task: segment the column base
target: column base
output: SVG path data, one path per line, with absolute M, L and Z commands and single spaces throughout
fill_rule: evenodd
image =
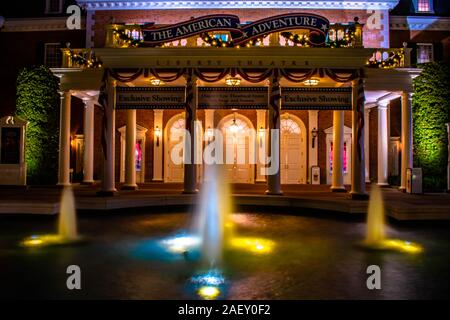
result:
M 397 189 L 401 192 L 406 193 L 406 188 L 404 187 L 400 187 Z
M 331 187 L 330 190 L 332 192 L 341 193 L 345 193 L 348 191 L 344 188 L 346 187 Z
M 82 180 L 81 185 L 91 185 L 95 184 L 95 181 L 93 180 L 89 180 L 85 181 L 83 181 Z
M 97 196 L 102 197 L 109 197 L 114 196 L 118 193 L 117 190 L 113 189 L 115 190 L 109 191 L 105 191 L 101 190 L 96 193 Z
M 152 182 L 163 182 L 163 179 L 152 179 Z
M 377 183 L 377 185 L 381 188 L 389 187 L 390 186 L 389 183 Z
M 350 198 L 353 200 L 367 200 L 369 199 L 369 195 L 365 193 L 363 193 L 351 192 L 350 194 Z
M 283 192 L 281 191 L 276 192 L 275 190 L 275 192 L 268 190 L 266 190 L 265 193 L 267 195 L 279 195 L 279 196 L 283 195 Z
M 200 191 L 197 189 L 193 190 L 184 190 L 183 189 L 182 194 L 196 194 Z
M 138 186 L 136 184 L 134 185 L 123 185 L 121 188 L 121 190 L 138 190 Z
M 370 184 L 371 182 L 371 180 L 370 179 L 366 179 L 365 182 L 366 184 Z
M 73 185 L 70 183 L 59 183 L 59 182 L 55 185 L 58 187 L 65 187 Z

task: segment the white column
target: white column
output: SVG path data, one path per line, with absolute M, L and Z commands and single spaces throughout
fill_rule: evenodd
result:
M 406 189 L 406 174 L 408 168 L 412 168 L 413 164 L 412 147 L 412 120 L 411 97 L 408 92 L 402 92 L 402 96 L 401 100 L 402 104 L 402 122 L 401 126 L 402 132 L 401 131 L 402 146 L 402 150 L 401 154 L 402 158 L 401 165 L 401 183 L 400 190 L 405 191 Z
M 351 163 L 352 167 L 351 174 L 351 190 L 350 194 L 352 199 L 363 200 L 368 198 L 365 187 L 365 181 L 364 136 L 364 126 L 360 127 L 360 117 L 364 119 L 364 101 L 359 101 L 360 99 L 364 99 L 364 83 L 361 78 L 352 82 L 352 151 L 351 153 L 352 159 Z M 357 104 L 361 103 L 361 105 Z
M 388 186 L 388 148 L 389 142 L 388 131 L 388 105 L 389 101 L 383 101 L 378 103 L 378 156 L 377 160 L 378 164 L 378 175 L 377 184 L 381 186 Z
M 83 184 L 93 184 L 94 182 L 93 176 L 94 160 L 94 101 L 91 99 L 82 99 L 85 105 L 84 112 L 84 143 L 83 166 Z
M 104 196 L 112 196 L 117 191 L 115 187 L 115 105 L 116 101 L 115 92 L 116 83 L 113 79 L 109 79 L 108 84 L 108 105 L 105 111 L 106 121 L 106 125 L 104 129 L 105 133 L 106 150 L 104 152 L 103 157 L 103 177 L 102 181 L 101 190 L 98 194 Z
M 319 141 L 318 132 L 318 118 L 319 110 L 309 110 L 308 113 L 309 134 L 310 139 L 309 140 L 309 160 L 308 171 L 309 183 L 312 183 L 311 168 L 318 165 L 318 139 Z M 314 139 L 313 134 L 314 130 L 317 136 Z
M 257 116 L 257 126 L 256 130 L 257 140 L 257 149 L 258 151 L 256 157 L 257 161 L 256 168 L 256 177 L 255 182 L 266 182 L 266 176 L 262 173 L 264 166 L 264 158 L 261 158 L 260 155 L 265 155 L 266 153 L 267 140 L 266 137 L 266 110 L 256 110 Z
M 163 110 L 153 110 L 154 116 L 153 132 L 154 136 L 153 143 L 153 181 L 157 181 L 159 182 L 163 181 L 163 135 L 162 137 L 163 129 Z M 156 135 L 160 135 L 157 137 Z
M 344 135 L 344 111 L 333 111 L 333 145 L 332 180 L 331 191 L 336 192 L 346 192 L 343 182 L 343 157 Z
M 70 126 L 71 104 L 71 91 L 64 91 L 60 93 L 60 126 L 59 149 L 59 166 L 58 185 L 65 186 L 70 184 Z
M 197 112 L 197 80 L 195 76 L 190 75 L 186 75 L 186 108 L 185 112 L 186 122 L 185 120 L 186 129 L 190 134 L 190 139 L 186 139 L 186 143 L 184 149 L 184 157 L 185 161 L 184 166 L 184 186 L 183 193 L 191 194 L 198 192 L 197 185 L 197 165 L 194 163 L 195 153 L 195 121 L 197 117 L 196 110 Z
M 136 156 L 135 157 L 136 147 L 136 109 L 131 109 L 126 111 L 126 130 L 125 163 L 125 182 L 121 189 L 128 190 L 137 190 L 136 177 L 136 166 L 135 162 Z
M 364 155 L 365 163 L 365 181 L 366 183 L 370 183 L 370 153 L 369 138 L 370 130 L 369 132 L 370 122 L 370 113 L 371 109 L 367 107 L 367 104 L 364 113 L 364 124 L 365 122 L 364 131 L 364 149 L 365 157 Z
M 280 125 L 281 99 L 273 99 L 277 96 L 281 96 L 281 88 L 279 84 L 279 79 L 275 76 L 270 78 L 269 93 L 269 104 L 268 102 L 269 110 L 268 114 L 269 140 L 269 148 L 271 161 L 270 166 L 275 169 L 277 167 L 276 173 L 268 173 L 267 178 L 268 189 L 265 194 L 274 195 L 282 195 L 281 187 L 280 160 L 280 134 L 281 136 Z M 278 134 L 273 137 L 274 131 L 277 130 Z M 276 103 L 272 103 L 273 100 Z

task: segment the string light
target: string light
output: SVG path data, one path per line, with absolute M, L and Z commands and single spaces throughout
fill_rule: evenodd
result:
M 387 58 L 387 59 L 382 60 L 378 60 L 374 58 L 367 60 L 366 65 L 367 67 L 374 68 L 381 68 L 383 69 L 396 68 L 401 66 L 404 56 L 404 50 L 403 48 L 401 49 L 396 51 L 392 51 L 388 57 Z

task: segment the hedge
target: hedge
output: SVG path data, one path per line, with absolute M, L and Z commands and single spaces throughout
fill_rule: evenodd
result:
M 414 85 L 415 91 L 413 95 L 413 138 L 414 166 L 423 168 L 423 186 L 426 191 L 442 191 L 446 189 L 448 153 L 448 139 L 446 123 L 450 122 L 450 65 L 447 63 L 440 62 L 438 63 L 430 63 L 422 65 L 423 70 L 420 76 L 414 78 Z
M 29 121 L 26 134 L 26 146 L 25 157 L 27 165 L 27 180 L 28 184 L 53 184 L 57 183 L 58 165 L 59 125 L 59 107 L 58 80 L 49 69 L 43 66 L 37 66 L 39 67 L 25 68 L 19 73 L 17 80 L 17 88 L 16 115 Z

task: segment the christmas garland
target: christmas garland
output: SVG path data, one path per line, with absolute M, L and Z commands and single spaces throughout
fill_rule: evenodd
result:
M 291 32 L 281 32 L 281 36 L 293 42 L 294 44 L 299 45 L 303 47 L 309 47 L 310 45 L 309 37 L 307 35 L 303 35 L 295 34 Z
M 69 50 L 68 54 L 73 64 L 86 68 L 98 68 L 102 67 L 102 62 L 96 57 L 94 52 L 90 53 L 91 52 L 86 51 L 82 53 L 77 53 L 68 47 L 66 48 Z
M 381 68 L 386 69 L 391 68 L 395 68 L 400 66 L 403 58 L 404 56 L 404 51 L 402 48 L 401 50 L 394 52 L 391 53 L 387 59 L 383 60 L 378 60 L 374 59 L 374 60 L 369 59 L 366 64 L 367 64 L 367 67 L 374 68 Z
M 128 47 L 140 47 L 144 42 L 144 40 L 140 38 L 137 39 L 131 36 L 129 30 L 127 29 L 122 29 L 116 28 L 113 30 L 113 34 L 121 40 L 122 40 L 124 44 Z
M 232 41 L 225 41 L 219 38 L 212 36 L 207 33 L 202 33 L 201 36 L 202 40 L 206 43 L 213 47 L 218 47 L 216 48 L 225 47 L 229 47 L 227 48 L 235 47 L 233 48 L 248 47 L 258 46 L 262 43 L 263 39 L 264 38 L 258 38 L 255 40 L 250 40 L 244 43 L 239 45 L 235 45 Z

